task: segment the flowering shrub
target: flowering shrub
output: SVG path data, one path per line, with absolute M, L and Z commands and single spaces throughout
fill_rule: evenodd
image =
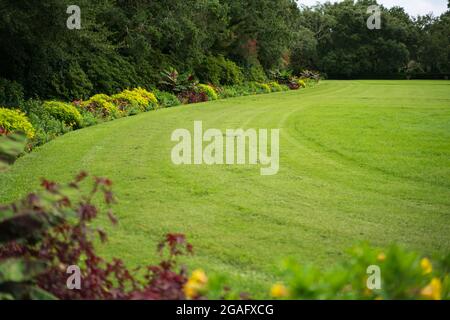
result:
M 306 82 L 304 80 L 300 79 L 299 80 L 298 78 L 297 83 L 299 86 L 300 87 L 302 88 L 306 88 Z
M 270 93 L 271 91 L 271 89 L 269 85 L 267 84 L 255 82 L 252 82 L 251 85 L 252 87 L 255 91 L 255 93 Z
M 301 265 L 290 259 L 284 262 L 284 284 L 280 283 L 275 284 L 271 290 L 272 297 L 286 299 L 382 299 L 389 300 L 412 299 L 430 299 L 435 300 L 450 299 L 450 255 L 435 258 L 434 263 L 428 258 L 406 250 L 393 246 L 384 251 L 364 245 L 353 248 L 350 252 L 350 257 L 346 262 L 337 265 L 323 272 L 315 267 Z M 369 266 L 378 266 L 380 271 L 381 288 L 369 290 L 367 283 L 370 279 L 367 270 Z
M 279 84 L 276 82 L 272 82 L 268 83 L 268 84 L 272 92 L 278 92 L 283 91 L 283 87 Z
M 56 101 L 47 101 L 43 103 L 43 108 L 53 117 L 65 123 L 67 126 L 75 128 L 80 128 L 82 123 L 82 117 L 80 113 L 75 106 L 67 103 Z
M 88 100 L 80 103 L 80 107 L 85 110 L 93 114 L 98 117 L 105 118 L 116 118 L 121 116 L 121 113 L 117 107 L 112 101 L 111 97 L 105 94 L 97 94 L 92 97 Z
M 141 88 L 137 88 L 132 90 L 125 90 L 122 92 L 111 97 L 113 102 L 117 106 L 119 110 L 126 113 L 131 114 L 148 111 L 156 108 L 158 104 L 156 97 L 151 93 Z
M 12 132 L 21 131 L 25 133 L 28 138 L 33 138 L 35 134 L 35 130 L 29 121 L 24 113 L 19 110 L 15 110 L 4 108 L 0 108 L 0 126 L 4 134 Z
M 217 100 L 218 98 L 217 92 L 215 90 L 212 86 L 204 84 L 199 84 L 197 87 L 197 91 L 201 93 L 205 93 L 208 97 L 208 100 Z
M 154 94 L 140 87 L 133 89 L 132 91 L 139 95 L 148 101 L 149 104 L 153 106 L 153 107 L 158 105 L 158 101 Z

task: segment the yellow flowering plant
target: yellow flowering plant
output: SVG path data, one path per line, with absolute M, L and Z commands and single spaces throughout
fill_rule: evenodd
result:
M 144 89 L 140 88 L 138 88 L 131 90 L 125 90 L 118 94 L 112 96 L 112 100 L 118 107 L 122 111 L 128 114 L 133 114 L 147 111 L 152 110 L 157 108 L 158 102 L 154 94 Z
M 68 103 L 57 101 L 45 101 L 43 104 L 43 108 L 53 117 L 61 121 L 66 125 L 73 128 L 80 128 L 82 123 L 82 117 L 80 113 L 77 108 L 73 105 Z
M 6 133 L 19 132 L 24 132 L 28 138 L 32 139 L 35 135 L 35 130 L 24 113 L 19 110 L 14 110 L 0 107 L 0 129 Z
M 105 118 L 119 118 L 122 114 L 117 107 L 112 101 L 111 97 L 105 94 L 98 94 L 93 96 L 88 100 L 84 101 L 80 104 L 81 108 L 85 109 L 93 114 L 98 117 Z
M 204 93 L 208 96 L 208 100 L 216 100 L 218 99 L 218 95 L 216 91 L 212 86 L 204 84 L 198 84 L 197 86 L 197 90 L 202 93 Z
M 392 246 L 385 250 L 376 249 L 366 245 L 360 245 L 351 249 L 345 262 L 338 264 L 327 270 L 322 270 L 312 265 L 302 265 L 291 259 L 286 260 L 283 265 L 283 277 L 284 283 L 275 283 L 270 290 L 270 295 L 277 299 L 332 299 L 381 300 L 401 300 L 405 299 L 424 300 L 433 300 L 450 299 L 450 255 L 444 256 L 437 256 L 432 259 L 428 257 L 422 257 L 417 253 L 409 251 L 397 246 Z M 379 277 L 378 285 L 372 286 L 374 277 Z

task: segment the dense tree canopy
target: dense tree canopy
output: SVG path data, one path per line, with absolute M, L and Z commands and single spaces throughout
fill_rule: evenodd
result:
M 68 0 L 30 1 L 0 0 L 0 77 L 21 84 L 28 96 L 53 97 L 69 99 L 82 98 L 96 92 L 113 93 L 123 88 L 138 85 L 150 87 L 158 82 L 162 70 L 172 67 L 185 71 L 205 70 L 204 65 L 214 60 L 209 57 L 223 57 L 233 61 L 242 68 L 245 74 L 253 74 L 245 71 L 263 67 L 264 71 L 287 68 L 298 72 L 305 68 L 316 69 L 332 77 L 344 78 L 363 77 L 401 77 L 420 74 L 427 76 L 450 74 L 450 11 L 439 17 L 430 16 L 410 17 L 402 8 L 382 9 L 382 29 L 369 30 L 365 24 L 368 18 L 367 7 L 377 2 L 373 0 L 347 1 L 306 7 L 300 6 L 293 0 L 119 0 L 77 1 L 82 13 L 82 30 L 69 30 L 66 26 Z

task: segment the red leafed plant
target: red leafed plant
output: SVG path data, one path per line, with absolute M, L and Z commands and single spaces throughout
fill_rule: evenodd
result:
M 162 260 L 158 265 L 129 270 L 119 258 L 109 262 L 97 255 L 94 243 L 96 236 L 103 242 L 107 241 L 106 233 L 100 228 L 93 229 L 90 225 L 100 212 L 94 202 L 98 194 L 102 195 L 103 200 L 108 208 L 107 215 L 113 224 L 118 223 L 110 208 L 115 200 L 111 190 L 112 182 L 105 178 L 94 177 L 92 188 L 85 194 L 81 185 L 86 179 L 88 175 L 82 171 L 70 184 L 62 185 L 43 179 L 41 192 L 30 194 L 20 201 L 0 207 L 0 268 L 19 263 L 24 266 L 21 277 L 11 276 L 11 280 L 0 282 L 0 297 L 26 299 L 54 297 L 60 299 L 184 299 L 183 287 L 187 280 L 184 268 L 178 268 L 176 256 L 192 252 L 192 246 L 186 242 L 185 236 L 181 234 L 170 234 L 157 246 Z M 70 290 L 67 285 L 68 274 L 67 267 L 77 265 L 81 272 L 81 289 Z

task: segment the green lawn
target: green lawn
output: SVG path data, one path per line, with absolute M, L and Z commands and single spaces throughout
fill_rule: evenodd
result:
M 157 111 L 118 120 L 68 134 L 19 159 L 10 172 L 1 176 L 0 203 L 13 200 L 36 188 L 41 176 L 64 182 L 81 170 L 111 178 L 119 201 L 115 209 L 121 223 L 116 227 L 108 227 L 111 242 L 101 249 L 105 255 L 122 257 L 130 266 L 156 261 L 155 245 L 167 231 L 186 233 L 196 249 L 195 256 L 185 260 L 189 267 L 203 267 L 208 273 L 219 272 L 229 276 L 233 287 L 259 294 L 275 281 L 279 264 L 284 257 L 293 257 L 306 263 L 315 263 L 324 267 L 346 258 L 345 249 L 365 239 L 378 247 L 398 243 L 423 253 L 449 252 L 450 244 L 450 81 L 325 81 L 316 87 L 304 90 L 230 99 Z M 202 120 L 204 128 L 280 128 L 280 172 L 273 176 L 261 176 L 257 166 L 174 166 L 169 158 L 174 144 L 169 138 L 175 128 L 193 128 L 193 120 Z

